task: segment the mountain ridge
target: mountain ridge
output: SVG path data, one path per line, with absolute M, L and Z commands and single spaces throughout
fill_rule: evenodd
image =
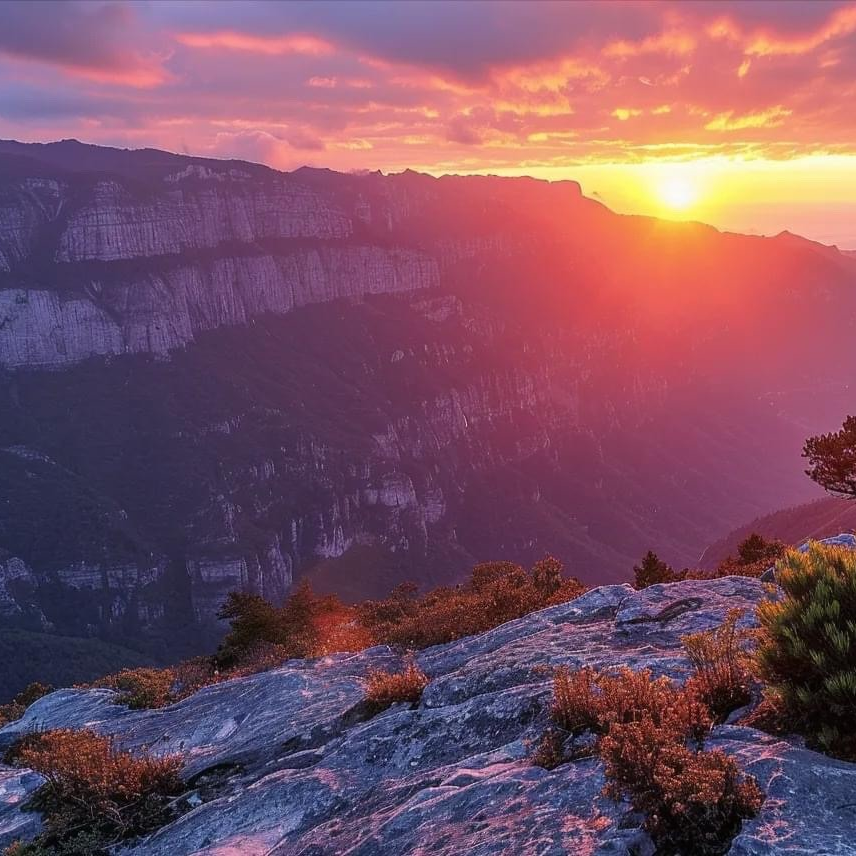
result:
M 203 649 L 223 630 L 213 617 L 228 592 L 239 587 L 279 600 L 302 575 L 353 599 L 381 595 L 405 578 L 427 587 L 455 581 L 477 561 L 502 558 L 529 565 L 550 551 L 587 583 L 625 579 L 648 548 L 678 567 L 693 564 L 703 548 L 748 519 L 817 494 L 800 470 L 799 449 L 805 437 L 837 423 L 847 406 L 856 322 L 856 262 L 800 239 L 738 236 L 705 226 L 618 215 L 570 185 L 525 178 L 356 175 L 310 170 L 289 173 L 160 153 L 85 150 L 100 172 L 63 173 L 30 157 L 25 177 L 8 168 L 0 182 L 0 366 L 0 545 L 27 566 L 29 576 L 10 579 L 11 619 L 23 626 L 158 648 Z M 128 179 L 109 171 L 112 161 L 134 162 L 150 164 Z

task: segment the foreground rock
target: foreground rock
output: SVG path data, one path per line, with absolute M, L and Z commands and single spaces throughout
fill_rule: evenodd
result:
M 681 679 L 689 669 L 680 647 L 680 635 L 716 626 L 730 607 L 753 609 L 766 593 L 759 580 L 730 577 L 655 586 L 638 593 L 626 585 L 601 587 L 572 602 L 535 613 L 484 634 L 421 652 L 417 660 L 432 679 L 417 710 L 400 705 L 367 721 L 361 711 L 362 680 L 369 669 L 395 666 L 400 657 L 385 647 L 313 661 L 292 661 L 277 670 L 213 686 L 163 711 L 130 712 L 115 704 L 108 690 L 63 690 L 35 702 L 23 719 L 0 730 L 0 747 L 33 728 L 88 727 L 115 735 L 122 745 L 161 753 L 182 752 L 196 809 L 121 853 L 154 856 L 253 854 L 558 854 L 652 854 L 654 847 L 627 806 L 604 799 L 602 766 L 594 758 L 567 764 L 552 772 L 530 766 L 526 756 L 546 724 L 552 670 L 557 665 L 611 667 L 624 664 Z M 856 766 L 838 762 L 746 727 L 722 726 L 709 742 L 740 758 L 741 765 L 756 777 L 769 796 L 758 818 L 745 825 L 732 848 L 732 854 L 854 854 Z M 21 795 L 38 783 L 34 773 L 5 771 L 0 782 L 0 841 L 35 831 L 35 818 L 18 810 Z

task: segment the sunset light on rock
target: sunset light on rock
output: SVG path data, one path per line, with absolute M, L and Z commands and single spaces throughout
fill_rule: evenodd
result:
M 0 0 L 0 856 L 856 856 L 856 0 Z

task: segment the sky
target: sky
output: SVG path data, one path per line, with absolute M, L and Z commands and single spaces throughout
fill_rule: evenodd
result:
M 197 155 L 244 158 L 288 170 L 305 164 L 347 170 L 520 174 L 580 181 L 584 190 L 619 211 L 701 220 L 727 229 L 771 235 L 784 229 L 856 250 L 856 2 L 726 2 L 625 2 L 609 0 L 569 2 L 484 0 L 473 2 L 351 0 L 303 3 L 146 0 L 137 1 L 0 2 L 0 137 L 36 142 L 67 138 L 126 147 L 150 146 Z

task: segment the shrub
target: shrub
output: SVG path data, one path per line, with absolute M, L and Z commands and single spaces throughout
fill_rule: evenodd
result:
M 288 653 L 282 659 L 311 657 L 326 653 L 322 631 L 324 618 L 336 617 L 332 624 L 342 624 L 353 616 L 353 612 L 332 595 L 320 596 L 313 591 L 308 581 L 303 580 L 291 592 L 281 607 L 277 608 L 258 595 L 239 592 L 231 592 L 217 617 L 230 620 L 230 629 L 221 646 L 217 656 L 220 666 L 231 666 L 239 664 L 245 655 L 261 645 L 279 646 Z
M 763 802 L 763 795 L 754 779 L 743 775 L 733 760 L 720 751 L 690 751 L 676 733 L 645 716 L 641 720 L 614 724 L 600 743 L 599 751 L 604 762 L 607 781 L 605 794 L 615 799 L 628 798 L 636 811 L 646 814 L 645 827 L 654 839 L 658 854 L 721 854 L 726 852 L 743 819 L 754 816 Z
M 759 672 L 769 683 L 768 691 L 794 729 L 804 734 L 811 745 L 832 753 L 856 759 L 856 586 L 856 551 L 811 542 L 806 553 L 789 550 L 778 566 L 777 580 L 784 593 L 782 600 L 764 602 L 757 608 L 762 630 L 756 656 Z
M 125 669 L 114 675 L 99 680 L 98 685 L 120 691 L 116 703 L 123 704 L 132 709 L 142 709 L 161 708 L 175 701 L 172 690 L 175 679 L 175 672 L 171 668 L 161 669 L 144 667 L 133 669 Z
M 438 587 L 419 599 L 412 587 L 396 589 L 390 598 L 380 601 L 369 601 L 357 607 L 357 616 L 360 623 L 368 629 L 375 641 L 410 648 L 423 648 L 483 632 L 535 610 L 574 599 L 586 590 L 577 579 L 562 577 L 562 564 L 550 556 L 535 564 L 530 571 L 510 562 L 483 563 L 474 567 L 469 582 L 457 587 Z
M 250 648 L 243 651 L 237 663 L 223 673 L 223 678 L 236 678 L 267 671 L 281 666 L 292 657 L 292 650 L 287 646 L 269 643 L 258 643 Z
M 542 736 L 530 758 L 531 764 L 551 771 L 566 761 L 564 749 L 565 736 L 559 731 L 555 729 L 548 729 Z
M 655 725 L 701 742 L 711 725 L 709 713 L 703 704 L 691 694 L 676 686 L 666 677 L 652 679 L 649 670 L 635 672 L 625 667 L 616 675 L 597 673 L 590 669 L 583 669 L 573 672 L 563 669 L 557 671 L 554 681 L 554 695 L 551 711 L 552 720 L 562 729 L 575 735 L 587 730 L 606 735 L 614 725 L 639 721 L 645 718 L 651 719 Z
M 187 697 L 204 687 L 219 681 L 221 676 L 214 658 L 209 656 L 200 656 L 181 662 L 172 668 L 174 680 L 172 691 L 173 699 L 177 701 Z
M 0 726 L 7 723 L 21 718 L 28 707 L 34 702 L 45 695 L 53 691 L 53 687 L 37 682 L 33 682 L 15 696 L 11 702 L 0 706 Z
M 741 775 L 735 763 L 721 752 L 703 752 L 703 740 L 711 725 L 709 712 L 692 688 L 675 686 L 667 677 L 652 679 L 649 671 L 634 672 L 626 668 L 612 676 L 586 668 L 573 672 L 559 668 L 555 677 L 551 715 L 558 728 L 575 735 L 587 730 L 599 735 L 596 750 L 604 762 L 607 781 L 605 794 L 615 799 L 629 798 L 635 809 L 646 814 L 645 825 L 656 842 L 658 853 L 723 854 L 743 818 L 754 815 L 763 798 L 754 780 Z M 567 760 L 562 736 L 554 729 L 547 731 L 532 757 L 532 763 L 551 769 Z M 688 749 L 687 740 L 695 744 Z
M 134 756 L 115 747 L 111 738 L 88 731 L 57 730 L 29 736 L 21 742 L 14 753 L 15 763 L 38 771 L 47 780 L 31 801 L 31 806 L 43 812 L 46 827 L 32 845 L 23 845 L 22 853 L 73 853 L 83 837 L 89 842 L 86 849 L 76 851 L 92 854 L 106 853 L 107 848 L 120 841 L 149 832 L 166 821 L 168 803 L 183 787 L 179 773 L 181 762 L 177 757 Z
M 716 569 L 715 576 L 720 577 L 732 575 L 759 577 L 776 563 L 784 553 L 787 547 L 781 542 L 776 540 L 768 541 L 757 533 L 753 533 L 738 545 L 738 554 L 737 558 L 730 556 L 721 562 Z
M 676 572 L 666 563 L 660 560 L 654 552 L 649 550 L 642 560 L 641 564 L 633 567 L 634 575 L 634 585 L 636 589 L 642 589 L 655 584 L 676 582 L 685 579 L 687 572 Z
M 401 672 L 371 671 L 366 678 L 366 691 L 365 700 L 369 709 L 374 713 L 381 712 L 396 703 L 405 702 L 412 704 L 418 704 L 423 691 L 429 682 L 429 677 L 411 660 Z
M 696 673 L 687 682 L 687 689 L 696 695 L 708 708 L 716 721 L 723 721 L 730 712 L 750 702 L 751 676 L 748 667 L 750 659 L 742 644 L 749 634 L 738 629 L 737 624 L 744 612 L 739 609 L 729 610 L 722 625 L 714 629 L 685 636 L 681 640 Z

